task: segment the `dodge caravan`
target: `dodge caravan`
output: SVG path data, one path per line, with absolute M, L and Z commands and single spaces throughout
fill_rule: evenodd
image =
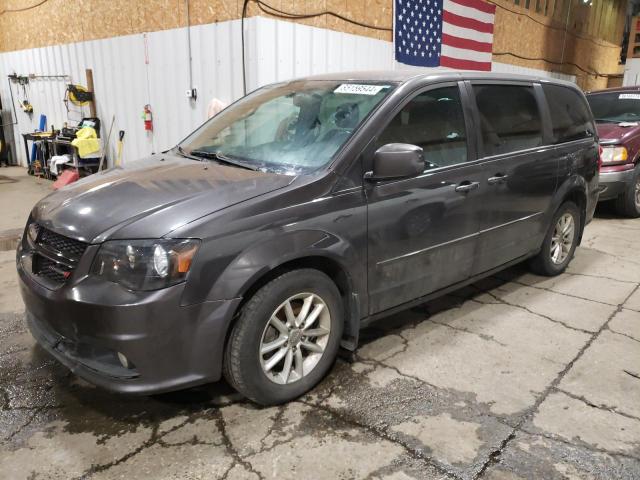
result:
M 41 346 L 80 377 L 112 391 L 149 394 L 225 379 L 245 396 L 261 404 L 279 404 L 307 392 L 327 374 L 340 348 L 356 350 L 360 328 L 372 321 L 453 290 L 527 259 L 536 273 L 555 276 L 566 269 L 597 203 L 599 152 L 595 124 L 583 94 L 575 85 L 546 79 L 491 74 L 370 72 L 311 77 L 266 86 L 235 102 L 172 149 L 120 168 L 97 173 L 47 196 L 33 208 L 17 252 L 17 266 L 29 328 Z

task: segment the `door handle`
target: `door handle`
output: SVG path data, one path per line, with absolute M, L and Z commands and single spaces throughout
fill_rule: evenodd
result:
M 479 182 L 474 182 L 464 181 L 459 184 L 459 185 L 455 187 L 455 191 L 461 193 L 467 193 L 471 191 L 479 188 Z
M 508 176 L 509 175 L 500 174 L 496 174 L 495 176 L 488 178 L 487 182 L 491 185 L 503 183 L 507 180 Z

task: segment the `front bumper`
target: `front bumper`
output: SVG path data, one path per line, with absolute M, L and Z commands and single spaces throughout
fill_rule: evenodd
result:
M 629 166 L 625 165 L 620 169 L 618 170 L 613 167 L 606 167 L 599 173 L 599 190 L 600 194 L 599 199 L 601 201 L 611 200 L 616 198 L 625 192 L 633 182 L 634 174 L 634 165 Z
M 184 283 L 153 292 L 131 292 L 117 285 L 86 276 L 56 290 L 49 289 L 34 280 L 33 275 L 22 267 L 20 248 L 17 257 L 20 291 L 25 303 L 28 325 L 34 337 L 42 347 L 81 378 L 108 390 L 125 393 L 154 394 L 220 380 L 225 336 L 233 314 L 241 299 L 205 302 L 192 305 L 180 306 Z M 123 367 L 117 357 L 118 352 L 126 356 L 133 365 L 130 369 Z

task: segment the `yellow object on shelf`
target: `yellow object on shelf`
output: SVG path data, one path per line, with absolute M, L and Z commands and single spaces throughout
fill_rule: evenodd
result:
M 71 143 L 71 144 L 78 149 L 78 156 L 83 157 L 93 153 L 100 151 L 100 144 L 95 129 L 88 127 L 83 127 L 77 132 L 76 137 Z

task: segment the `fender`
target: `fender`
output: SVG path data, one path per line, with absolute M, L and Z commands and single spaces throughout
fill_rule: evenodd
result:
M 356 349 L 361 313 L 367 311 L 366 258 L 352 244 L 337 236 L 321 230 L 298 230 L 272 237 L 252 245 L 237 256 L 223 271 L 213 285 L 208 296 L 209 299 L 223 299 L 235 297 L 244 297 L 260 279 L 279 268 L 293 262 L 304 265 L 304 259 L 327 260 L 327 266 L 337 265 L 344 274 L 346 282 L 342 289 L 345 302 L 345 348 Z
M 586 223 L 587 215 L 587 210 L 589 185 L 582 175 L 572 174 L 559 185 L 553 197 L 548 210 L 545 215 L 545 223 L 548 229 L 553 216 L 563 202 L 569 197 L 576 194 L 576 193 L 582 197 L 582 204 L 577 206 L 581 209 L 581 221 L 578 242 L 580 244 L 584 227 Z

